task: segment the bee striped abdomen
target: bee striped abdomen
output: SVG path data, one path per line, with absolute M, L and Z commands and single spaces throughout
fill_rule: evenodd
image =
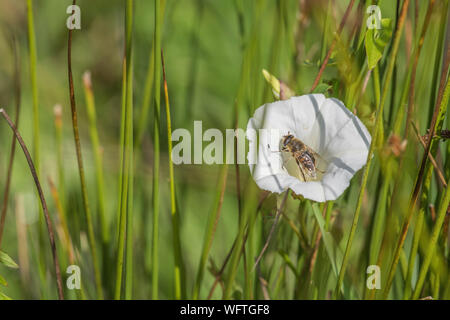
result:
M 302 152 L 299 156 L 299 161 L 303 166 L 306 169 L 311 173 L 315 172 L 315 159 L 310 153 L 306 151 L 307 152 Z

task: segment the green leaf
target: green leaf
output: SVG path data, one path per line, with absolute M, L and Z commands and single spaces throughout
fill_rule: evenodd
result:
M 285 84 L 278 79 L 267 71 L 267 70 L 263 69 L 262 72 L 265 79 L 271 87 L 274 95 L 276 99 L 278 99 L 282 98 L 287 99 L 295 95 L 293 91 Z M 281 91 L 283 91 L 283 97 L 281 97 Z
M 19 268 L 19 267 L 9 255 L 2 251 L 0 251 L 0 263 L 6 266 L 7 267 L 16 269 Z
M 313 212 L 322 234 L 322 239 L 324 243 L 326 251 L 331 263 L 334 273 L 337 278 L 339 273 L 338 264 L 338 260 L 343 260 L 341 259 L 342 255 L 339 251 L 338 248 L 333 239 L 330 232 L 326 232 L 324 226 L 325 226 L 325 222 L 319 209 L 317 203 L 313 203 L 312 206 Z
M 368 65 L 369 69 L 373 69 L 381 58 L 382 58 L 384 50 L 386 46 L 389 42 L 391 38 L 392 34 L 392 19 L 381 19 L 381 29 L 367 29 L 365 39 L 365 44 L 367 56 Z
M 324 94 L 328 93 L 329 90 L 332 89 L 332 86 L 327 83 L 321 83 L 314 89 L 313 93 L 319 93 Z
M 279 250 L 278 252 L 279 254 L 283 259 L 286 264 L 291 270 L 295 276 L 298 276 L 298 273 L 288 254 L 284 251 L 283 250 Z

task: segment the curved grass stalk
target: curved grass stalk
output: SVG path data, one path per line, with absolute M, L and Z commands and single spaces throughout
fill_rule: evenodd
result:
M 33 163 L 32 159 L 26 146 L 20 134 L 12 121 L 4 109 L 0 108 L 0 113 L 8 123 L 12 130 L 23 151 L 27 161 L 36 186 L 44 214 L 48 232 L 52 253 L 53 261 L 55 269 L 56 278 L 58 293 L 58 297 L 60 300 L 64 300 L 64 296 L 63 292 L 62 281 L 55 240 L 52 224 L 48 211 L 47 205 L 37 173 L 36 169 Z

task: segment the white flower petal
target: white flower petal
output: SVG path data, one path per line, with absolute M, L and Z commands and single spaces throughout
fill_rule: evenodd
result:
M 326 99 L 322 94 L 311 94 L 263 105 L 256 110 L 253 118 L 249 120 L 247 127 L 247 137 L 250 142 L 248 158 L 253 177 L 260 188 L 273 192 L 281 193 L 288 188 L 308 199 L 320 202 L 337 199 L 349 185 L 352 177 L 366 162 L 371 140 L 370 134 L 358 118 L 354 115 L 338 99 Z M 320 155 L 316 159 L 316 167 L 325 172 L 320 180 L 305 182 L 287 172 L 283 158 L 279 152 L 281 138 L 288 133 L 293 134 Z

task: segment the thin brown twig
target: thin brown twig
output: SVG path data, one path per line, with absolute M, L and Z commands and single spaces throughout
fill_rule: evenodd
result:
M 226 266 L 230 258 L 235 246 L 236 241 L 234 241 L 232 246 L 227 255 L 221 268 L 215 277 L 214 283 L 213 284 L 208 295 L 207 300 L 209 300 L 211 299 L 216 287 L 220 280 L 222 276 Z
M 215 280 L 212 286 L 208 295 L 207 300 L 210 300 L 214 291 L 222 276 L 225 270 L 227 264 L 230 258 L 235 246 L 235 241 L 234 241 L 232 246 L 228 253 L 220 270 L 217 274 L 215 278 Z M 271 193 L 265 192 L 264 192 L 261 199 L 260 200 L 257 209 L 257 213 L 260 210 L 264 201 L 270 194 Z M 244 247 L 248 236 L 248 232 L 247 231 L 244 237 L 243 245 Z
M 261 289 L 263 293 L 264 300 L 271 300 L 268 289 L 268 284 L 267 280 L 264 279 L 261 273 L 261 271 L 259 267 L 258 268 L 258 277 L 261 287 Z
M 323 62 L 318 74 L 315 79 L 312 87 L 309 92 L 313 92 L 319 83 L 319 82 L 327 64 L 330 58 L 335 46 L 337 42 L 337 39 L 340 35 L 342 31 L 348 17 L 354 4 L 355 0 L 351 0 L 345 12 L 340 24 L 337 32 L 334 38 L 327 54 Z
M 58 289 L 58 296 L 60 300 L 64 299 L 63 291 L 62 282 L 59 263 L 56 249 L 56 245 L 54 235 L 52 224 L 48 211 L 47 205 L 37 174 L 36 169 L 33 163 L 32 159 L 26 146 L 19 132 L 4 109 L 0 107 L 0 113 L 4 118 L 8 124 L 11 128 L 25 155 L 27 161 L 36 186 L 44 213 L 48 231 L 52 253 L 56 276 L 57 285 Z
M 313 272 L 316 260 L 320 242 L 322 236 L 322 232 L 318 232 L 315 243 L 313 252 L 310 260 L 310 264 L 309 271 L 312 277 L 312 272 Z
M 435 107 L 430 127 L 430 136 L 434 136 L 435 131 L 435 127 L 437 120 L 441 103 L 443 97 L 444 91 L 447 81 L 446 75 L 449 68 L 450 62 L 450 47 L 447 50 L 444 69 L 442 71 L 438 97 Z M 419 172 L 417 180 L 415 186 L 412 199 L 410 206 L 411 208 L 415 207 L 419 193 L 421 185 L 423 175 L 425 170 L 425 166 L 429 155 L 433 139 L 428 139 L 425 152 L 422 158 L 421 166 Z
M 431 162 L 435 169 L 440 181 L 444 187 L 447 187 L 447 182 L 446 184 L 445 178 L 436 161 L 434 157 L 433 157 L 430 152 L 429 157 Z M 421 135 L 419 134 L 418 129 L 415 123 L 413 121 L 413 127 L 416 133 L 416 135 L 421 144 L 424 148 L 426 148 L 426 144 Z
M 436 213 L 435 206 L 433 204 L 429 204 L 430 213 L 432 222 L 434 223 L 436 219 Z
M 275 215 L 275 220 L 272 226 L 267 239 L 265 243 L 261 252 L 257 258 L 254 265 L 252 269 L 252 273 L 253 272 L 261 259 L 267 248 L 274 233 L 276 227 L 278 223 L 281 213 L 284 209 L 288 195 L 289 195 L 289 189 L 285 194 L 281 203 L 280 208 L 277 208 L 276 217 Z

